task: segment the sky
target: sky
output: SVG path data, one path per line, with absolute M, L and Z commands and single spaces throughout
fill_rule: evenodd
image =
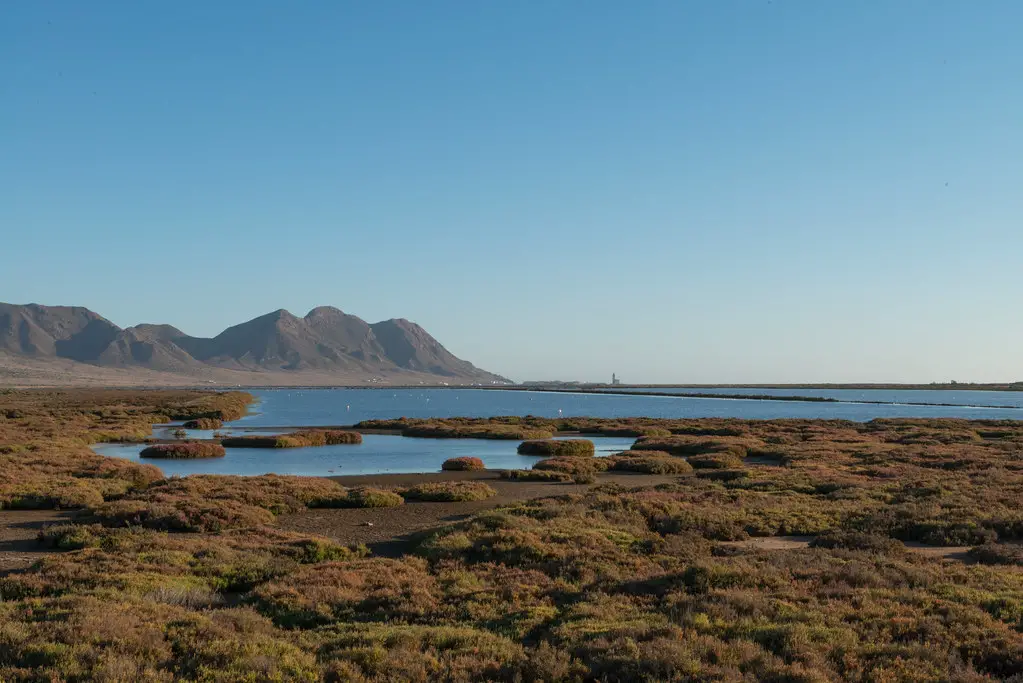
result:
M 1015 0 L 860 0 L 720 0 L 398 1 L 38 1 L 0 4 L 0 302 L 88 306 L 121 326 L 162 321 L 203 337 L 280 307 L 301 315 L 317 305 L 333 305 L 372 322 L 399 316 L 418 322 L 461 358 L 515 379 L 609 380 L 613 371 L 627 382 L 1023 381 L 1023 125 L 1023 4 Z

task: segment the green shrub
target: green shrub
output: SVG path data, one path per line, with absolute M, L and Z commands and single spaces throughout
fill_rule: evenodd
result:
M 518 454 L 525 455 L 556 457 L 568 456 L 577 457 L 587 457 L 595 455 L 595 448 L 592 441 L 580 439 L 567 439 L 563 440 L 526 440 L 518 446 Z

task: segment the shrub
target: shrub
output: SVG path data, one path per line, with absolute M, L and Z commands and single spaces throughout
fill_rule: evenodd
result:
M 697 472 L 696 476 L 701 479 L 712 481 L 725 482 L 732 482 L 749 478 L 751 473 L 747 470 L 737 469 L 702 469 Z
M 440 439 L 455 438 L 470 438 L 494 440 L 515 440 L 552 438 L 553 432 L 548 430 L 531 428 L 516 425 L 494 424 L 485 425 L 467 424 L 456 424 L 444 422 L 427 422 L 402 428 L 402 436 L 416 438 L 436 438 Z
M 883 536 L 852 531 L 834 530 L 818 536 L 811 541 L 810 546 L 816 548 L 853 550 L 880 553 L 900 552 L 904 550 L 904 546 L 899 541 Z
M 968 552 L 969 556 L 980 563 L 994 565 L 1010 565 L 1023 566 L 1023 546 L 1011 544 L 986 543 L 972 548 Z
M 46 527 L 38 533 L 38 542 L 63 550 L 76 550 L 88 547 L 98 546 L 100 541 L 98 533 L 101 528 L 97 525 L 62 524 Z
M 485 465 L 480 458 L 472 457 L 458 457 L 445 460 L 440 469 L 446 471 L 481 471 L 485 469 Z
M 714 453 L 716 454 L 694 455 L 689 457 L 688 461 L 691 466 L 696 469 L 730 469 L 743 467 L 743 462 L 741 458 L 731 453 Z
M 564 472 L 539 470 L 535 468 L 531 470 L 501 470 L 499 473 L 500 478 L 509 480 L 524 481 L 563 482 L 572 480 L 572 475 Z
M 223 428 L 223 421 L 217 418 L 198 418 L 196 419 L 186 421 L 182 426 L 187 429 L 200 430 L 213 430 Z
M 409 500 L 436 502 L 461 502 L 485 500 L 496 495 L 497 491 L 492 487 L 482 482 L 472 481 L 459 481 L 455 482 L 440 482 L 419 484 L 398 490 L 403 497 Z
M 659 452 L 642 453 L 622 454 L 608 458 L 611 470 L 665 475 L 670 474 L 685 474 L 693 472 L 693 466 L 683 458 Z
M 221 441 L 223 446 L 237 448 L 291 448 L 314 447 L 329 445 L 350 444 L 362 444 L 362 436 L 359 432 L 332 430 L 303 430 L 290 433 L 277 435 L 251 435 L 227 437 Z
M 361 444 L 363 440 L 362 434 L 358 432 L 337 430 L 329 430 L 325 432 L 326 444 L 329 445 L 356 444 Z
M 142 458 L 185 459 L 216 458 L 225 456 L 225 448 L 220 444 L 201 442 L 187 442 L 185 443 L 159 444 L 142 449 L 138 455 Z
M 611 458 L 583 458 L 571 456 L 562 456 L 540 460 L 533 465 L 534 470 L 556 471 L 571 474 L 590 474 L 605 471 L 609 468 L 612 462 Z
M 518 453 L 522 455 L 545 456 L 551 457 L 564 456 L 578 457 L 583 456 L 594 456 L 595 448 L 592 441 L 581 439 L 568 439 L 564 440 L 526 440 L 518 446 Z
M 405 501 L 402 496 L 394 492 L 370 487 L 356 487 L 349 490 L 346 498 L 342 499 L 342 507 L 372 508 L 393 507 L 402 505 Z
M 632 450 L 650 450 L 667 452 L 677 456 L 691 456 L 709 454 L 726 454 L 741 458 L 747 454 L 748 445 L 740 440 L 712 439 L 684 436 L 675 436 L 666 438 L 641 438 L 632 446 Z

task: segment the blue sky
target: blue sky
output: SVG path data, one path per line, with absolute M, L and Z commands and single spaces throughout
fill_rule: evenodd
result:
M 117 323 L 167 322 L 201 336 L 282 306 L 300 315 L 318 304 L 332 304 L 370 321 L 402 316 L 419 322 L 457 354 L 516 379 L 604 379 L 614 371 L 629 381 L 726 382 L 1022 380 L 1023 256 L 1023 3 L 1012 1 L 764 1 L 340 2 L 9 2 L 0 7 L 0 301 L 87 305 Z

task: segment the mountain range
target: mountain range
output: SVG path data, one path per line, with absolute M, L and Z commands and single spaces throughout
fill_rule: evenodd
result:
M 61 363 L 74 375 L 74 363 L 111 370 L 153 372 L 184 377 L 219 377 L 224 381 L 261 382 L 260 376 L 273 376 L 269 384 L 288 384 L 288 379 L 319 384 L 331 381 L 378 381 L 386 383 L 508 383 L 504 377 L 477 368 L 467 361 L 457 358 L 420 326 L 405 319 L 393 319 L 371 324 L 331 306 L 316 307 L 302 318 L 281 309 L 228 328 L 213 338 L 193 337 L 167 324 L 142 324 L 124 329 L 84 307 L 0 304 L 0 353 L 12 366 L 19 361 L 26 367 L 46 367 L 46 362 Z

